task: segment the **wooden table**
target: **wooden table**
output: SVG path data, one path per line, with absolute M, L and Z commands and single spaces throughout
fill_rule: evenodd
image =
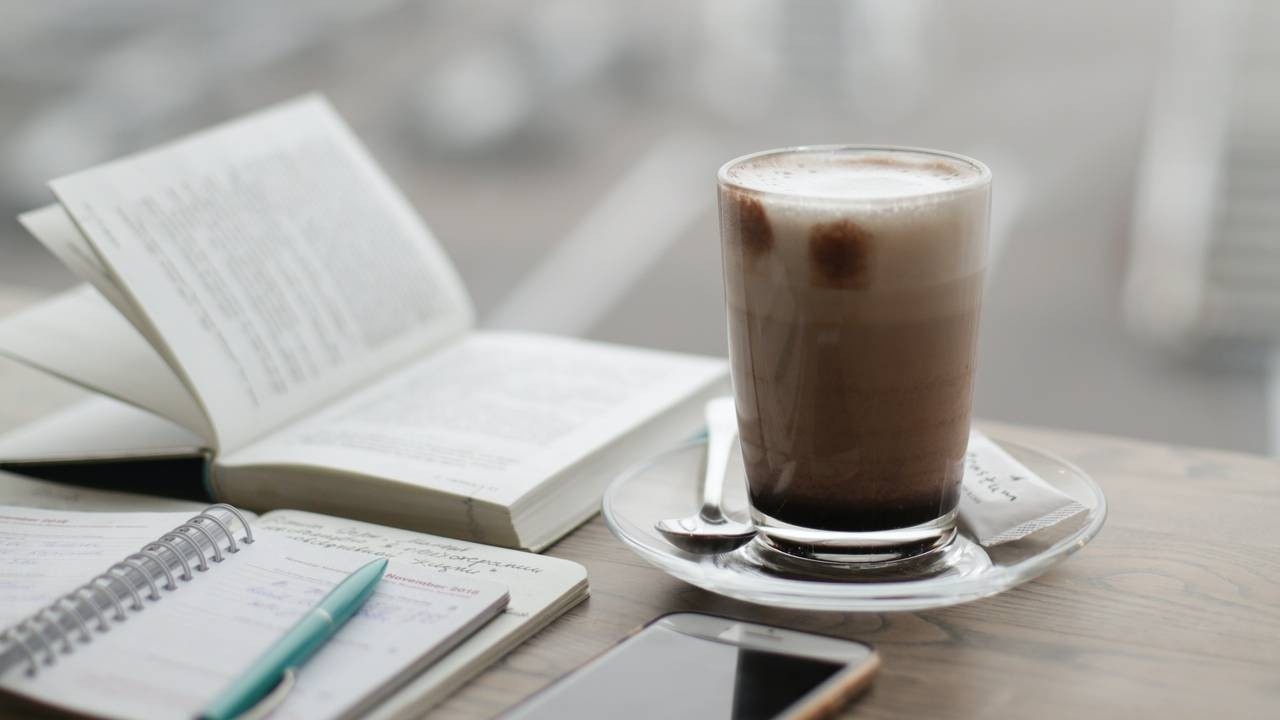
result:
M 846 716 L 862 718 L 1280 718 L 1280 462 L 1252 456 L 1140 442 L 1119 438 L 988 424 L 992 433 L 1061 455 L 1095 476 L 1109 497 L 1108 523 L 1089 546 L 1037 580 L 993 598 L 945 609 L 910 613 L 822 613 L 774 610 L 719 597 L 671 578 L 646 564 L 612 537 L 597 517 L 548 551 L 588 567 L 592 597 L 480 676 L 430 713 L 437 718 L 487 718 L 501 712 L 617 641 L 632 629 L 668 611 L 703 611 L 869 641 L 879 648 L 885 665 L 870 691 L 848 709 Z M 78 393 L 33 372 L 0 361 L 0 431 L 76 398 Z M 19 300 L 0 296 L 0 312 Z
M 436 708 L 432 718 L 484 718 L 502 711 L 617 641 L 633 628 L 669 611 L 697 610 L 863 640 L 878 646 L 885 664 L 872 689 L 845 713 L 856 718 L 1280 718 L 1280 463 L 1260 457 L 1148 443 L 1110 437 L 986 424 L 992 433 L 1061 455 L 1092 474 L 1106 491 L 1111 509 L 1105 527 L 1090 545 L 1038 579 L 996 597 L 945 609 L 908 613 L 826 613 L 773 610 L 717 596 L 666 576 L 620 545 L 597 517 L 548 551 L 583 564 L 590 572 L 591 598 Z

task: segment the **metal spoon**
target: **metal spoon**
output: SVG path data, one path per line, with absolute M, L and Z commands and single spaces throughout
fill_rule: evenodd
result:
M 725 516 L 722 506 L 722 494 L 728 463 L 737 433 L 736 415 L 732 398 L 718 398 L 708 402 L 705 411 L 708 429 L 706 468 L 702 491 L 702 505 L 698 512 L 687 517 L 666 519 L 656 523 L 655 527 L 668 541 L 686 551 L 698 553 L 719 553 L 734 549 L 752 538 L 757 530 L 751 525 L 731 520 Z

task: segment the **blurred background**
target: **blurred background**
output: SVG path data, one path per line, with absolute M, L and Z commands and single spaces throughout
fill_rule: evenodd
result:
M 735 155 L 774 146 L 849 142 L 932 146 L 979 157 L 994 170 L 993 260 L 982 334 L 976 409 L 980 417 L 1256 452 L 1280 451 L 1280 392 L 1270 345 L 1280 329 L 1280 97 L 1280 4 L 1257 2 L 1019 2 L 702 0 L 599 1 L 391 0 L 24 2 L 0 1 L 0 291 L 39 296 L 75 282 L 11 218 L 51 200 L 45 181 L 307 91 L 326 93 L 425 218 L 460 268 L 485 325 L 551 331 L 691 352 L 725 354 L 725 337 L 714 194 L 714 170 Z

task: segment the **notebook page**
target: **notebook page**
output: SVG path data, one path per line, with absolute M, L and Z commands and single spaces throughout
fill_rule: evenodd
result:
M 587 571 L 581 565 L 563 559 L 375 525 L 369 523 L 292 510 L 278 510 L 263 515 L 257 525 L 317 546 L 377 553 L 392 558 L 392 562 L 437 572 L 460 581 L 485 580 L 503 583 L 509 590 L 510 598 L 506 610 L 409 683 L 397 694 L 371 712 L 369 718 L 404 718 L 422 712 L 486 668 L 492 662 L 537 632 L 587 596 Z
M 95 716 L 162 720 L 194 717 L 207 702 L 342 579 L 372 558 L 369 554 L 306 545 L 268 531 L 258 531 L 259 541 L 163 596 L 85 644 L 33 678 L 11 671 L 0 682 L 1 687 L 44 703 Z M 338 718 L 363 698 L 448 649 L 505 604 L 505 588 L 496 584 L 452 578 L 393 562 L 376 592 L 354 618 L 299 672 L 297 685 L 273 718 Z
M 189 519 L 196 512 L 90 513 L 0 506 L 0 629 L 7 628 L 106 570 L 112 564 Z M 5 483 L 15 482 L 18 478 L 2 477 Z
M 117 282 L 151 326 L 145 335 L 162 339 L 172 365 L 179 368 L 216 429 L 220 448 L 232 449 L 311 410 L 462 331 L 473 322 L 470 301 L 441 247 L 350 130 L 322 97 L 308 97 L 271 108 L 142 153 L 54 180 L 50 187 Z

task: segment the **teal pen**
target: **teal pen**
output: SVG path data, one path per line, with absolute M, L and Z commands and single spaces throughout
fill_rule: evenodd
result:
M 200 720 L 232 720 L 251 709 L 279 684 L 287 672 L 300 666 L 332 637 L 359 609 L 374 592 L 387 567 L 387 559 L 377 559 L 361 567 L 337 585 L 312 609 L 228 686 L 217 697 L 199 716 Z

